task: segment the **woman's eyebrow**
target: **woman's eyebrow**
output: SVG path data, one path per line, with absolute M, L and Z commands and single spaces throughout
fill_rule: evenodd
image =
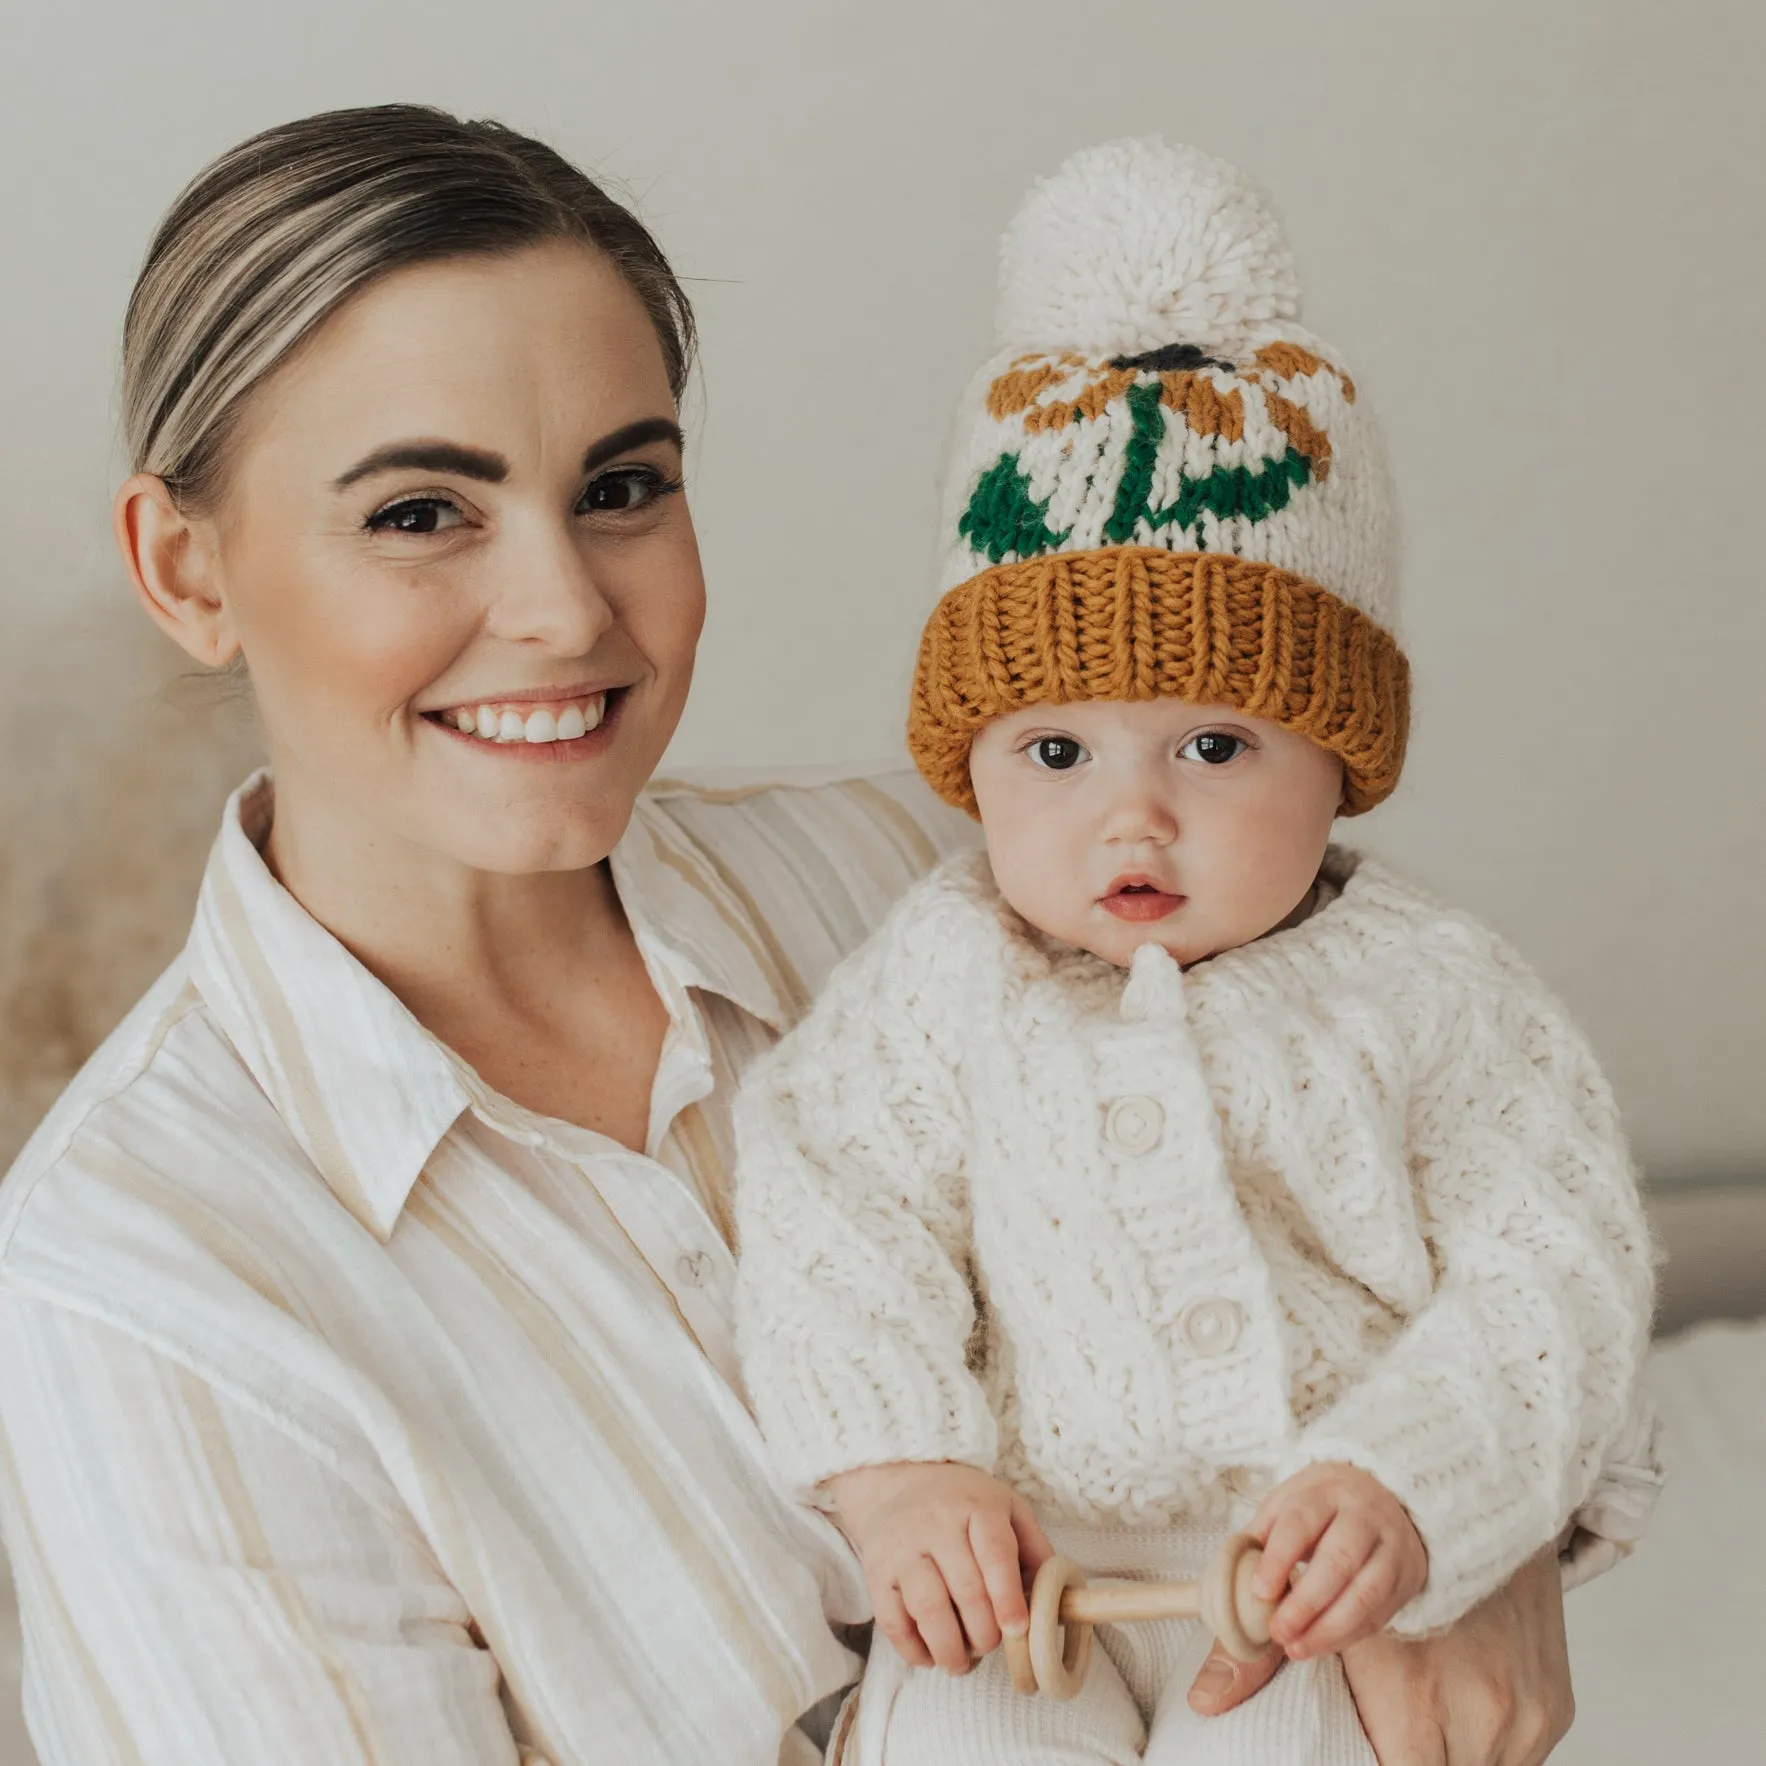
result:
M 410 469 L 439 472 L 495 483 L 505 480 L 508 472 L 508 462 L 497 453 L 438 440 L 413 440 L 392 443 L 371 452 L 333 481 L 333 489 L 342 490 L 366 477 L 389 470 Z
M 340 491 L 373 474 L 400 469 L 442 472 L 496 484 L 507 478 L 508 462 L 497 453 L 439 440 L 424 439 L 391 443 L 373 451 L 334 479 L 333 488 Z M 679 424 L 668 417 L 640 419 L 617 429 L 593 444 L 584 455 L 581 470 L 586 474 L 618 454 L 657 441 L 666 441 L 680 447 L 684 438 Z
M 608 434 L 589 448 L 583 457 L 582 470 L 586 475 L 618 454 L 652 442 L 667 441 L 679 447 L 683 442 L 683 433 L 678 423 L 667 417 L 653 417 L 632 422 Z

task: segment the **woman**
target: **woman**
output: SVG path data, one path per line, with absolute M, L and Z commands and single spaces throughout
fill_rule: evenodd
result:
M 774 1495 L 736 1386 L 730 1346 L 726 1107 L 733 1082 L 906 882 L 967 831 L 900 779 L 720 795 L 650 784 L 687 692 L 704 603 L 675 415 L 693 347 L 687 300 L 643 227 L 547 148 L 506 131 L 411 107 L 321 115 L 247 142 L 203 173 L 163 223 L 134 294 L 125 331 L 125 423 L 137 471 L 117 496 L 116 535 L 148 615 L 206 666 L 248 665 L 273 765 L 229 805 L 184 954 L 79 1077 L 11 1174 L 0 1210 L 0 1491 L 24 1609 L 27 1713 L 45 1765 L 240 1763 L 747 1762 L 814 1758 L 798 1717 L 839 1693 L 858 1665 L 830 1625 L 864 1617 L 859 1581 L 833 1528 Z M 1536 1762 L 1568 1722 L 1557 1567 L 1547 1558 L 1446 1639 L 1366 1648 L 1349 1672 L 1381 1761 Z M 1268 1677 L 1269 1663 L 1232 1680 L 1220 1665 L 1196 1696 L 1220 1709 Z

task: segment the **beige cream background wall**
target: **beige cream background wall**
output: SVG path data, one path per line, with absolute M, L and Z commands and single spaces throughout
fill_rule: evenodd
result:
M 1195 5 L 1182 0 L 613 3 L 608 0 L 283 0 L 283 4 L 8 0 L 0 21 L 0 1128 L 1 1155 L 177 941 L 220 794 L 250 754 L 249 727 L 166 680 L 172 660 L 128 607 L 108 539 L 115 334 L 131 276 L 156 216 L 202 161 L 248 131 L 317 107 L 416 97 L 524 126 L 629 186 L 695 288 L 705 328 L 705 389 L 693 489 L 715 596 L 700 682 L 673 758 L 680 764 L 821 763 L 898 753 L 902 695 L 929 578 L 938 448 L 950 400 L 986 342 L 994 238 L 1026 180 L 1087 140 L 1161 129 L 1242 162 L 1276 192 L 1308 283 L 1310 322 L 1340 344 L 1389 425 L 1408 533 L 1409 641 L 1420 681 L 1415 759 L 1398 800 L 1353 832 L 1506 928 L 1572 1002 L 1596 1038 L 1657 1180 L 1766 1172 L 1766 713 L 1766 448 L 1762 442 L 1766 10 L 1742 0 L 1351 0 Z

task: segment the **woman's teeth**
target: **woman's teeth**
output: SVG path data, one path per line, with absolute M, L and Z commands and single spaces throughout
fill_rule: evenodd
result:
M 560 709 L 539 706 L 525 713 L 512 708 L 487 705 L 443 711 L 439 718 L 461 732 L 500 744 L 520 743 L 539 744 L 578 739 L 599 726 L 605 713 L 605 694 L 599 694 L 586 701 L 568 703 Z

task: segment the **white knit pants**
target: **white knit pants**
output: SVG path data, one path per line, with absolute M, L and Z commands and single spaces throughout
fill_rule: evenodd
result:
M 879 1635 L 861 1697 L 856 1730 L 841 1766 L 1164 1766 L 1377 1766 L 1336 1657 L 1286 1664 L 1267 1686 L 1234 1711 L 1208 1719 L 1189 1710 L 1186 1693 L 1212 1641 L 1198 1621 L 1164 1621 L 1097 1628 L 1087 1681 L 1076 1699 L 1065 1702 L 1015 1693 L 1000 1650 L 962 1678 L 905 1666 Z M 1223 1535 L 1199 1530 L 1154 1534 L 1115 1529 L 1051 1529 L 1057 1548 L 1098 1576 L 1140 1579 L 1199 1575 Z

